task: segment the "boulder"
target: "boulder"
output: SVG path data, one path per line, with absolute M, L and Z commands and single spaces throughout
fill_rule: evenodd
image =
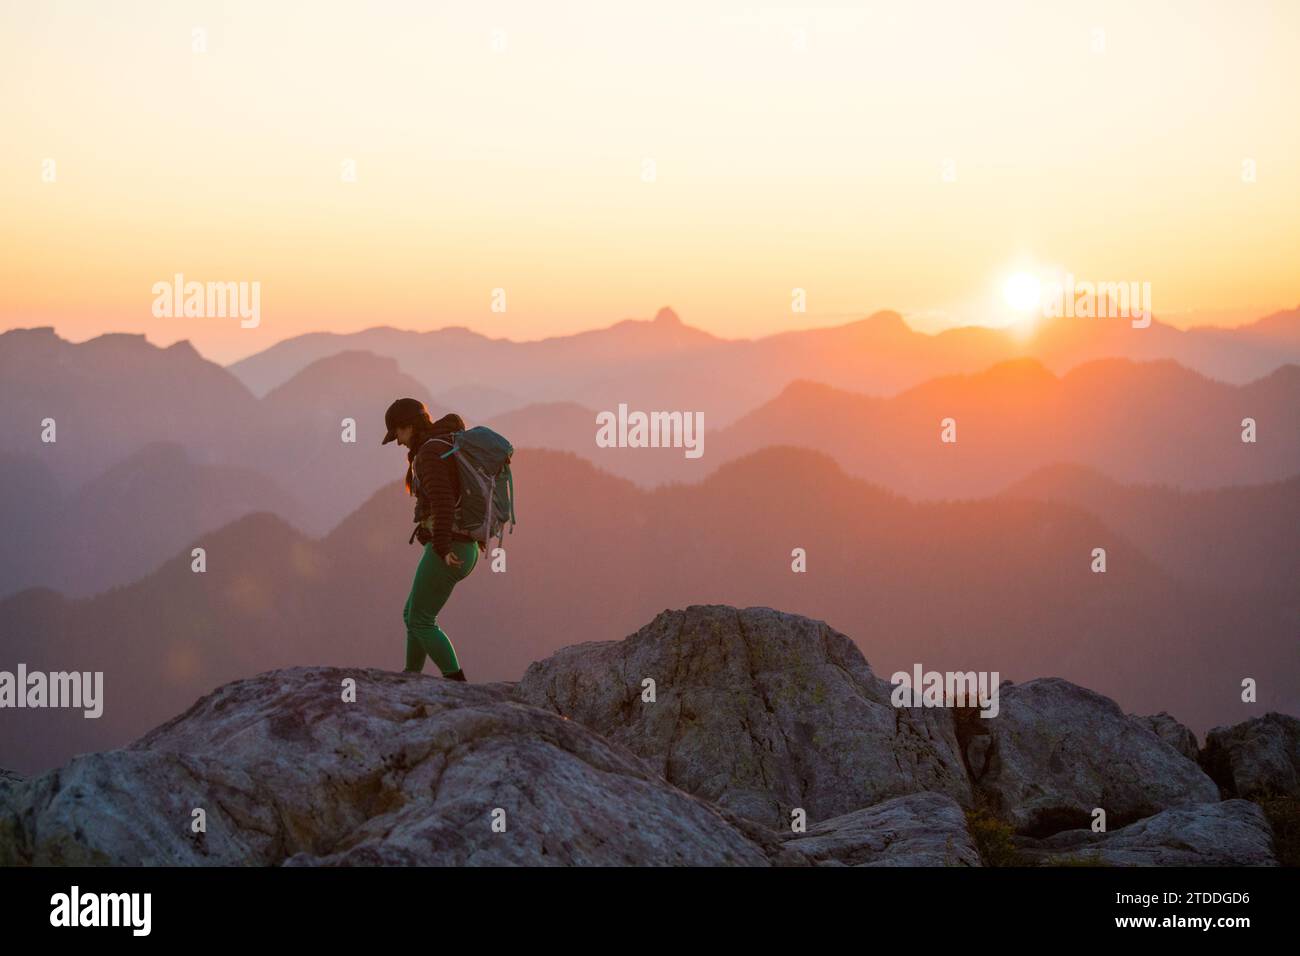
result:
M 1130 719 L 1147 729 L 1151 730 L 1156 736 L 1168 743 L 1190 760 L 1199 761 L 1199 748 L 1194 732 L 1166 712 L 1161 712 L 1157 714 L 1145 716 L 1132 715 Z
M 1261 717 L 1228 727 L 1216 727 L 1208 733 L 1201 763 L 1226 795 L 1250 798 L 1268 796 L 1300 796 L 1300 718 L 1270 712 Z
M 1094 833 L 1087 829 L 1063 831 L 1043 840 L 1021 840 L 1019 850 L 1028 862 L 1046 865 L 1160 866 L 1277 866 L 1273 850 L 1273 832 L 1260 806 L 1244 800 L 1234 799 L 1228 801 L 1197 804 L 1167 810 L 1109 833 Z
M 1000 713 L 982 722 L 988 739 L 973 738 L 968 744 L 967 760 L 979 795 L 991 810 L 1007 820 L 1018 833 L 1041 838 L 1057 831 L 1089 826 L 1093 808 L 1103 808 L 1112 829 L 1182 804 L 1212 802 L 1219 798 L 1218 788 L 1200 767 L 1164 740 L 1126 716 L 1113 700 L 1059 678 L 1042 678 L 1019 684 L 1003 683 L 1000 693 Z
M 805 833 L 791 836 L 785 845 L 817 865 L 877 866 L 981 866 L 979 854 L 967 829 L 964 811 L 951 797 L 937 792 L 902 796 L 816 824 Z
M 515 691 L 520 699 L 575 720 L 643 758 L 675 786 L 777 830 L 788 829 L 794 808 L 805 809 L 810 825 L 911 792 L 934 791 L 969 805 L 971 794 L 950 711 L 942 709 L 899 709 L 890 704 L 891 684 L 875 675 L 852 640 L 819 621 L 758 607 L 695 606 L 664 612 L 627 639 L 569 646 L 529 668 Z M 654 680 L 655 701 L 643 701 L 645 681 Z
M 626 640 L 571 646 L 532 666 L 520 682 L 477 685 L 378 670 L 311 667 L 274 671 L 226 685 L 124 749 L 79 756 L 63 767 L 27 780 L 0 769 L 0 865 L 524 865 L 981 866 L 964 810 L 977 807 L 993 812 L 990 832 L 976 831 L 992 864 L 1011 856 L 1010 823 L 1029 862 L 1122 865 L 1271 865 L 1288 855 L 1284 817 L 1272 810 L 1277 840 L 1261 808 L 1236 798 L 1219 803 L 1220 789 L 1187 754 L 1195 738 L 1168 714 L 1130 718 L 1105 697 L 1056 678 L 1000 685 L 998 716 L 982 719 L 973 708 L 894 708 L 889 683 L 875 675 L 852 641 L 820 622 L 767 609 L 706 606 L 666 612 Z M 1202 756 L 1229 795 L 1296 794 L 1298 720 L 1271 714 L 1211 733 Z M 1088 830 L 1093 807 L 1105 808 L 1110 834 Z M 791 833 L 791 813 L 806 813 L 808 832 Z M 343 691 L 354 680 L 355 702 Z
M 508 698 L 500 690 L 417 675 L 316 667 L 275 671 L 224 686 L 126 749 L 76 758 L 67 766 L 11 787 L 0 815 L 0 863 L 134 865 L 215 864 L 633 864 L 766 865 L 768 856 L 714 808 L 675 789 L 631 754 L 574 722 Z M 356 703 L 342 701 L 343 679 L 356 679 Z M 206 833 L 191 832 L 195 808 L 206 812 Z M 494 810 L 504 810 L 505 832 L 493 831 Z

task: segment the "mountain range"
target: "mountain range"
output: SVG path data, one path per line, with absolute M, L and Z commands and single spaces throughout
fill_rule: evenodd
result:
M 1233 330 L 1136 329 L 1089 320 L 1047 325 L 1032 340 L 981 328 L 923 337 L 890 312 L 839 327 L 733 342 L 688 327 L 666 309 L 657 318 L 533 343 L 510 343 L 455 329 L 420 334 L 386 330 L 293 339 L 226 370 L 183 343 L 160 349 L 139 336 L 107 335 L 75 345 L 42 328 L 0 334 L 0 522 L 0 625 L 6 660 L 36 668 L 105 670 L 113 704 L 99 721 L 61 713 L 10 712 L 0 729 L 0 766 L 48 766 L 77 750 L 115 746 L 215 685 L 267 669 L 311 663 L 400 667 L 401 611 L 417 550 L 406 547 L 412 503 L 395 482 L 404 469 L 403 448 L 379 446 L 384 407 L 400 394 L 491 424 L 514 442 L 519 531 L 506 539 L 505 574 L 485 565 L 460 586 L 444 617 L 474 680 L 516 678 L 529 663 L 589 633 L 622 633 L 665 607 L 694 603 L 775 604 L 871 635 L 878 667 L 946 666 L 1065 677 L 1096 687 L 1135 711 L 1175 710 L 1197 728 L 1251 717 L 1239 687 L 1252 677 L 1266 706 L 1296 713 L 1300 681 L 1294 649 L 1300 515 L 1300 383 L 1294 311 Z M 688 460 L 680 448 L 596 448 L 595 413 L 621 401 L 646 410 L 706 410 L 705 456 Z M 206 549 L 207 572 L 191 571 L 193 547 Z M 807 573 L 791 571 L 794 549 L 807 549 Z M 1095 548 L 1106 549 L 1106 573 L 1091 571 Z M 1256 442 L 1242 442 L 1244 418 L 1255 420 Z M 57 442 L 41 441 L 47 418 L 57 423 Z M 956 442 L 941 441 L 943 419 L 953 420 Z
M 536 402 L 570 401 L 594 409 L 614 409 L 621 401 L 640 408 L 701 410 L 712 427 L 726 425 L 801 378 L 864 394 L 887 396 L 939 376 L 976 372 L 1011 358 L 1032 357 L 1057 374 L 1096 358 L 1128 358 L 1136 361 L 1171 360 L 1213 379 L 1240 384 L 1265 376 L 1285 363 L 1300 363 L 1300 309 L 1275 314 L 1236 329 L 1202 328 L 1182 331 L 1154 319 L 1147 328 L 1136 328 L 1125 318 L 1058 318 L 1040 321 L 1029 335 L 1015 328 L 962 327 L 931 335 L 912 330 L 898 313 L 886 311 L 842 325 L 784 332 L 756 339 L 723 339 L 684 324 L 674 311 L 665 307 L 651 320 L 625 320 L 603 329 L 533 341 L 494 339 L 457 326 L 423 333 L 380 327 L 350 334 L 316 333 L 290 338 L 233 364 L 229 368 L 255 395 L 266 393 L 321 358 L 349 349 L 395 358 L 403 370 L 436 394 L 465 386 L 491 386 Z M 498 402 L 483 411 L 494 414 L 509 409 Z
M 743 605 L 761 600 L 872 632 L 874 665 L 888 673 L 920 662 L 928 668 L 994 670 L 1011 679 L 1045 673 L 1085 682 L 1135 710 L 1176 710 L 1197 730 L 1252 715 L 1238 695 L 1243 676 L 1257 679 L 1262 706 L 1289 712 L 1300 710 L 1300 663 L 1294 653 L 1294 535 L 1255 540 L 1254 567 L 1277 567 L 1274 577 L 1241 581 L 1234 554 L 1205 549 L 1189 564 L 1159 521 L 1140 532 L 1156 558 L 1078 504 L 1005 495 L 979 501 L 914 502 L 850 477 L 825 455 L 774 447 L 730 463 L 701 482 L 646 491 L 567 454 L 529 449 L 517 455 L 522 523 L 506 540 L 505 573 L 493 572 L 488 560 L 463 583 L 441 618 L 472 680 L 514 679 L 534 660 L 588 633 L 621 633 L 663 608 L 712 599 Z M 416 553 L 405 545 L 410 499 L 390 484 L 321 539 L 307 537 L 273 514 L 250 514 L 196 541 L 207 551 L 207 572 L 193 573 L 188 548 L 139 581 L 89 598 L 69 599 L 47 589 L 30 589 L 0 602 L 0 632 L 8 635 L 7 655 L 35 670 L 103 670 L 110 704 L 98 721 L 64 713 L 14 711 L 0 729 L 5 764 L 23 771 L 52 764 L 74 752 L 116 746 L 222 681 L 301 662 L 399 668 L 404 638 L 400 615 Z M 1225 493 L 1234 520 L 1262 527 L 1293 508 L 1292 484 Z M 1213 494 L 1186 512 L 1205 529 L 1222 528 L 1223 515 Z M 1107 549 L 1106 573 L 1090 570 L 1097 547 Z M 791 570 L 795 548 L 806 549 L 807 572 Z M 1197 526 L 1175 532 L 1197 539 Z

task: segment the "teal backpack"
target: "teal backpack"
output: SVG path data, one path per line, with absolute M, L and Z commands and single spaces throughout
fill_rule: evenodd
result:
M 500 546 L 505 524 L 509 520 L 512 534 L 515 522 L 513 479 L 510 466 L 514 448 L 503 436 L 484 426 L 451 433 L 450 440 L 443 438 L 431 438 L 425 443 L 436 442 L 450 446 L 440 457 L 453 457 L 457 467 L 461 491 L 453 519 L 453 530 L 463 533 L 487 546 L 490 539 L 496 537 Z M 430 517 L 427 527 L 432 528 Z

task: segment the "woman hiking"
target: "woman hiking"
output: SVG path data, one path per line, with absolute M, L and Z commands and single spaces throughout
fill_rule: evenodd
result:
M 422 673 L 426 657 L 432 658 L 444 677 L 458 681 L 467 681 L 451 640 L 437 623 L 437 616 L 447 602 L 455 585 L 470 574 L 478 561 L 480 546 L 474 539 L 453 529 L 453 515 L 461 493 L 459 476 L 454 461 L 440 456 L 450 448 L 452 433 L 465 431 L 465 424 L 458 414 L 448 414 L 433 422 L 425 406 L 417 399 L 403 398 L 392 403 L 385 414 L 386 433 L 382 445 L 395 441 L 407 448 L 406 490 L 416 498 L 414 535 L 424 547 L 403 613 L 407 634 L 405 672 Z

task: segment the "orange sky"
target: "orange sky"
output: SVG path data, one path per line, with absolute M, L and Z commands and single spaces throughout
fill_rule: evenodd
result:
M 226 362 L 305 330 L 460 325 L 520 340 L 589 328 L 672 304 L 688 323 L 731 337 L 844 321 L 882 307 L 902 310 L 918 328 L 1006 320 L 998 290 L 1014 270 L 1065 269 L 1086 280 L 1151 282 L 1155 314 L 1178 324 L 1240 321 L 1300 303 L 1300 125 L 1295 121 L 1300 3 L 1279 2 L 883 3 L 836 7 L 703 2 L 494 4 L 87 2 L 9 5 L 0 10 L 0 72 L 5 134 L 0 150 L 0 326 L 50 325 L 77 341 L 106 330 L 143 332 L 162 345 L 187 337 L 209 356 Z M 252 330 L 228 318 L 154 318 L 152 285 L 179 272 L 190 279 L 261 282 L 261 325 Z M 807 289 L 807 312 L 791 312 L 791 289 Z M 495 288 L 506 290 L 506 312 L 490 311 Z M 356 182 L 342 181 L 344 161 L 355 160 Z M 1244 161 L 1253 161 L 1257 180 L 1243 182 Z

